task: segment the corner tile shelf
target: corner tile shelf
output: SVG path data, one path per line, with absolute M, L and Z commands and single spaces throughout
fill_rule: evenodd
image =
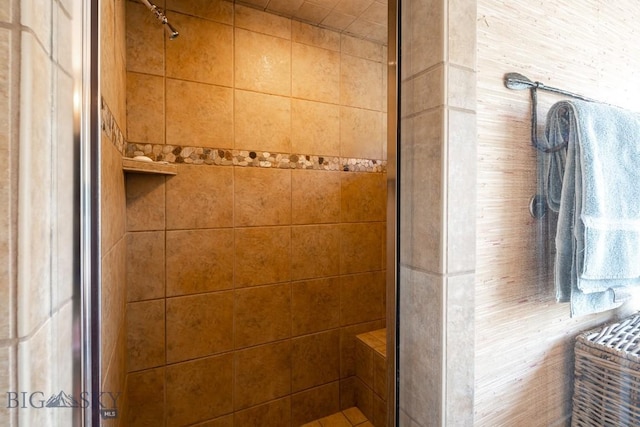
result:
M 177 166 L 174 164 L 154 162 L 148 162 L 130 159 L 131 158 L 122 158 L 122 167 L 125 172 L 134 173 L 154 174 L 173 175 L 177 175 Z

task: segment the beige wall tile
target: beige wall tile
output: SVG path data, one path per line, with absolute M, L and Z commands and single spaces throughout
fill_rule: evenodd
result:
M 11 314 L 15 307 L 13 296 L 15 292 L 15 282 L 11 280 L 11 272 L 14 268 L 15 256 L 11 256 L 11 237 L 15 232 L 15 223 L 12 217 L 12 207 L 11 196 L 15 191 L 15 180 L 12 184 L 11 174 L 12 170 L 9 159 L 13 158 L 10 144 L 12 132 L 10 95 L 12 90 L 11 67 L 13 58 L 11 54 L 11 31 L 2 28 L 0 32 L 0 57 L 5 58 L 0 67 L 0 231 L 0 282 L 6 284 L 0 288 L 0 298 L 5 302 L 0 309 L 0 338 L 5 339 L 11 337 Z M 9 3 L 3 5 L 5 12 L 9 11 Z
M 165 303 L 164 299 L 139 302 L 135 302 L 127 304 L 127 367 L 130 372 L 160 366 L 165 364 Z
M 233 288 L 233 231 L 229 229 L 166 231 L 166 250 L 167 254 L 166 265 L 167 296 L 174 296 L 229 289 Z
M 73 46 L 72 39 L 72 23 L 71 18 L 67 16 L 63 10 L 61 5 L 57 3 L 53 3 L 53 10 L 52 8 L 53 20 L 52 49 L 53 56 L 63 70 L 69 73 L 73 72 L 72 66 L 73 54 L 72 50 Z M 70 92 L 71 97 L 73 92 Z M 70 113 L 74 111 L 71 109 Z
M 291 224 L 291 171 L 265 168 L 234 168 L 234 200 L 235 226 L 282 225 Z
M 340 100 L 341 104 L 353 107 L 365 108 L 370 110 L 381 111 L 382 107 L 382 63 L 343 54 L 341 57 L 340 78 Z
M 476 67 L 476 38 L 477 2 L 461 2 L 451 1 L 447 3 L 448 11 L 447 15 L 449 20 L 448 31 L 448 61 L 451 63 L 464 66 L 473 69 Z
M 382 356 L 378 351 L 374 351 L 373 356 L 373 387 L 374 393 L 386 401 L 388 392 L 387 384 L 387 378 L 388 372 L 387 367 L 386 358 Z
M 374 1 L 360 16 L 360 18 L 366 21 L 380 25 L 387 25 L 387 1 Z
M 292 48 L 292 97 L 337 104 L 341 99 L 340 77 L 341 67 L 340 55 L 336 52 L 307 45 L 298 43 L 293 43 Z
M 380 397 L 374 392 L 373 394 L 372 407 L 372 425 L 384 425 L 387 420 L 387 403 Z
M 21 7 L 20 12 L 20 23 L 24 26 L 30 28 L 33 32 L 34 36 L 39 40 L 41 45 L 45 47 L 45 49 L 49 49 L 51 45 L 51 37 L 52 29 L 51 25 L 52 21 L 52 2 L 45 2 L 43 3 L 36 0 L 24 0 L 19 3 Z
M 21 372 L 27 372 L 31 375 L 17 375 L 17 390 L 49 390 L 53 385 L 49 374 L 51 368 L 49 365 L 52 355 L 50 345 L 52 324 L 50 320 L 43 324 L 36 330 L 34 334 L 18 343 L 17 348 L 17 358 L 16 363 Z M 48 424 L 47 415 L 45 411 L 39 410 L 21 410 L 19 417 L 20 423 L 28 425 L 44 425 Z
M 292 39 L 294 42 L 301 43 L 338 52 L 340 51 L 340 35 L 338 32 L 293 20 L 291 23 Z
M 296 18 L 303 21 L 318 24 L 329 14 L 330 10 L 317 5 L 310 2 L 305 1 L 300 7 L 296 13 Z
M 382 147 L 383 141 L 381 140 L 382 120 L 382 113 L 363 109 L 347 107 L 341 107 L 340 112 L 340 125 L 341 156 L 346 157 L 350 157 L 374 159 L 380 159 L 382 156 Z
M 335 10 L 341 13 L 354 16 L 358 16 L 366 10 L 371 4 L 373 0 L 350 0 L 352 1 L 344 0 L 339 0 L 335 7 Z
M 165 141 L 164 128 L 165 119 L 164 112 L 164 79 L 161 77 L 129 72 L 127 74 L 127 142 L 133 142 L 157 144 L 163 144 Z
M 476 75 L 474 71 L 450 65 L 447 69 L 448 76 L 447 81 L 447 102 L 449 106 L 472 111 L 476 111 Z
M 226 24 L 233 24 L 233 3 L 228 1 L 220 0 L 166 0 L 166 10 L 180 12 L 185 14 L 207 19 Z M 169 13 L 170 20 L 173 18 L 173 14 Z
M 291 399 L 292 425 L 297 426 L 322 418 L 335 413 L 340 410 L 339 400 L 340 396 L 339 382 L 335 381 L 330 383 L 309 389 L 292 395 Z
M 341 218 L 342 222 L 384 221 L 386 217 L 386 175 L 377 173 L 341 173 Z
M 290 16 L 295 15 L 296 12 L 305 0 L 270 0 L 268 6 L 268 10 L 276 13 Z
M 440 65 L 416 77 L 409 84 L 413 86 L 406 89 L 408 96 L 406 114 L 418 113 L 445 104 L 445 98 L 444 77 L 445 67 Z
M 382 244 L 383 230 L 382 223 L 354 223 L 350 224 L 342 224 L 340 270 L 342 274 L 346 274 L 377 270 L 381 270 Z
M 103 253 L 113 246 L 124 235 L 126 224 L 126 205 L 125 178 L 122 169 L 122 156 L 108 139 L 103 138 L 101 142 L 101 152 L 102 156 L 101 171 L 101 214 L 102 218 L 109 218 L 109 222 L 103 226 L 101 232 Z
M 113 110 L 118 102 L 117 95 L 118 90 L 117 85 L 118 74 L 122 70 L 118 70 L 116 60 L 115 14 L 113 1 L 102 1 L 100 4 L 100 32 L 101 36 L 100 49 L 100 88 L 101 96 Z
M 442 190 L 442 144 L 443 110 L 431 110 L 420 115 L 415 118 L 414 135 L 415 142 L 411 147 L 411 156 L 417 164 L 422 166 L 413 170 L 413 176 L 409 178 L 416 188 L 422 188 L 421 192 L 413 195 L 411 202 L 413 217 L 423 219 L 414 222 L 411 233 L 411 239 L 412 265 L 433 272 L 442 272 L 442 219 L 443 215 L 442 208 L 443 199 Z
M 166 305 L 167 315 L 167 363 L 173 363 L 210 355 L 233 349 L 233 329 L 234 325 L 233 312 L 233 292 L 219 292 L 172 298 L 167 299 Z
M 417 74 L 444 60 L 444 3 L 437 0 L 417 0 L 412 2 L 406 12 L 411 16 L 411 22 L 420 23 L 412 25 L 408 24 L 405 36 L 408 50 L 404 50 L 411 59 L 407 72 L 411 75 Z
M 3 2 L 0 6 L 0 21 L 10 23 L 12 14 L 11 11 L 12 10 L 11 6 L 12 6 L 11 2 Z
M 383 301 L 385 289 L 385 274 L 381 272 L 367 273 L 340 277 L 341 306 L 340 313 L 341 321 L 341 325 L 346 325 L 376 320 L 384 318 Z
M 54 84 L 56 88 L 54 104 L 54 144 L 52 148 L 52 173 L 56 184 L 52 192 L 53 210 L 55 219 L 52 231 L 52 250 L 55 255 L 52 260 L 52 308 L 55 310 L 70 299 L 74 291 L 74 252 L 77 238 L 74 234 L 74 223 L 73 219 L 76 215 L 75 210 L 78 209 L 75 197 L 76 186 L 73 168 L 68 167 L 68 159 L 73 158 L 74 147 L 73 124 L 73 79 L 62 72 L 56 72 Z
M 288 395 L 291 391 L 291 344 L 289 340 L 239 351 L 234 354 L 234 407 L 236 411 Z
M 207 420 L 231 412 L 233 408 L 233 355 L 229 353 L 219 356 L 209 357 L 188 362 L 170 365 L 166 369 L 166 397 L 167 425 L 185 425 Z
M 474 323 L 475 307 L 475 291 L 476 276 L 472 274 L 466 274 L 447 278 L 446 297 L 447 324 L 446 329 L 446 347 L 447 357 L 445 362 L 447 374 L 446 380 L 447 422 L 458 423 L 466 423 L 473 422 L 474 395 L 475 391 L 474 378 L 474 358 L 469 351 L 460 351 L 464 348 L 474 347 L 475 333 Z
M 231 148 L 233 143 L 233 91 L 229 88 L 199 83 L 166 79 L 166 143 L 172 145 L 197 146 L 219 148 Z
M 292 339 L 292 392 L 299 391 L 334 381 L 340 379 L 340 333 L 338 329 L 305 336 Z
M 263 94 L 252 92 L 236 90 L 234 107 L 235 111 L 234 122 L 234 130 L 235 142 L 234 149 L 258 149 L 262 151 L 286 153 L 291 152 L 291 98 Z
M 399 380 L 402 385 L 403 393 L 401 407 L 423 426 L 442 418 L 442 393 L 433 390 L 442 390 L 442 360 L 440 356 L 442 351 L 442 300 L 442 278 L 414 270 L 404 269 L 399 273 L 405 277 L 405 291 L 401 293 L 400 307 L 405 309 L 405 321 L 400 324 L 400 354 L 398 364 L 407 368 L 400 372 Z
M 15 347 L 9 346 L 8 347 L 2 346 L 0 349 L 0 386 L 4 390 L 11 391 L 16 390 L 15 377 L 10 373 L 15 372 L 16 366 L 16 359 L 14 355 L 16 351 Z M 17 420 L 16 422 L 17 415 L 15 410 L 5 407 L 9 405 L 4 405 L 0 410 L 0 415 L 9 427 L 13 427 L 17 426 Z
M 240 29 L 235 29 L 235 88 L 244 89 L 277 95 L 290 96 L 291 92 L 291 41 Z
M 178 174 L 168 178 L 166 184 L 166 193 L 167 203 L 166 207 L 167 223 L 167 229 L 186 229 L 231 227 L 233 223 L 233 170 L 229 168 L 204 165 L 178 165 Z
M 343 379 L 355 375 L 355 336 L 359 334 L 379 329 L 384 327 L 384 320 L 377 320 L 370 322 L 356 324 L 340 328 L 340 356 L 341 360 L 340 364 L 341 370 L 341 378 Z M 355 405 L 352 401 L 347 407 L 343 406 L 341 401 L 341 407 L 344 409 Z
M 291 274 L 291 232 L 289 227 L 260 227 L 256 228 L 235 228 L 235 254 L 234 258 L 235 284 L 236 288 L 282 282 L 290 280 Z
M 18 335 L 24 336 L 32 332 L 34 328 L 45 320 L 50 311 L 51 262 L 50 255 L 51 242 L 52 210 L 50 195 L 52 189 L 51 166 L 51 66 L 46 54 L 41 48 L 31 33 L 23 32 L 20 64 L 22 69 L 20 113 L 20 156 L 14 155 L 19 161 L 19 173 L 14 172 L 18 179 L 18 210 L 20 214 L 17 219 L 19 239 L 17 243 Z M 50 5 L 43 10 L 43 14 L 50 13 Z
M 341 34 L 341 52 L 344 54 L 378 62 L 383 62 L 382 49 L 383 46 L 368 40 L 365 40 L 345 34 Z
M 340 325 L 339 313 L 340 301 L 340 281 L 338 277 L 299 282 L 292 283 L 292 335 L 295 336 L 316 332 L 334 328 Z
M 281 399 L 275 400 L 266 404 L 257 406 L 252 408 L 236 412 L 234 415 L 234 425 L 241 426 L 279 427 L 292 425 L 291 420 L 291 399 L 288 397 Z
M 126 277 L 127 299 L 131 302 L 165 297 L 165 234 L 163 230 L 155 232 L 145 232 L 127 233 L 126 238 Z
M 356 18 L 355 16 L 351 15 L 347 15 L 339 12 L 333 9 L 322 22 L 322 25 L 328 27 L 340 30 L 346 29 Z
M 340 218 L 340 197 L 341 191 L 340 176 L 340 172 L 319 171 L 306 170 L 302 171 L 292 171 L 292 220 L 293 224 L 306 224 L 338 222 Z
M 127 71 L 131 71 L 149 74 L 160 75 L 164 75 L 164 29 L 144 5 L 140 3 L 127 1 L 126 6 L 126 61 Z
M 240 5 L 235 5 L 235 27 L 255 32 L 286 39 L 291 39 L 291 31 L 292 23 L 291 19 Z
M 197 424 L 198 427 L 234 427 L 234 414 L 223 416 L 218 418 L 201 423 Z
M 294 226 L 291 230 L 291 275 L 292 280 L 299 280 L 340 275 L 340 225 L 309 225 L 307 226 Z
M 368 387 L 357 377 L 355 377 L 354 384 L 354 390 L 355 404 L 361 411 L 369 420 L 373 420 L 373 391 Z
M 235 348 L 241 348 L 288 338 L 291 336 L 291 284 L 283 284 L 236 290 L 235 295 L 234 325 L 235 329 Z
M 231 26 L 191 16 L 176 13 L 171 15 L 171 23 L 180 33 L 179 37 L 165 44 L 166 54 L 166 73 L 167 77 L 217 85 L 231 87 L 233 82 L 233 30 Z
M 123 334 L 125 325 L 126 297 L 126 243 L 125 239 L 120 239 L 116 245 L 102 257 L 101 272 L 101 283 L 102 287 L 101 298 L 101 311 L 102 315 L 101 322 L 101 351 L 103 374 L 109 366 L 109 362 L 116 348 L 119 334 Z
M 340 407 L 342 411 L 349 408 L 355 407 L 355 383 L 356 377 L 353 375 L 346 378 L 340 379 Z
M 165 406 L 164 402 L 165 384 L 165 367 L 134 373 L 128 376 L 126 393 L 127 401 L 127 405 L 130 409 L 127 413 L 127 425 L 134 427 L 139 427 L 154 425 L 162 425 L 164 422 Z
M 330 156 L 340 156 L 340 109 L 338 105 L 296 99 L 292 99 L 291 104 L 291 152 L 301 154 L 312 154 Z
M 140 174 L 126 174 L 126 231 L 164 230 L 165 226 L 165 177 L 163 176 Z
M 373 355 L 374 351 L 373 348 L 356 338 L 355 343 L 354 359 L 356 376 L 366 385 L 370 388 L 373 388 Z
M 475 213 L 477 208 L 476 195 L 477 170 L 476 163 L 477 154 L 476 143 L 476 115 L 471 113 L 449 110 L 448 115 L 448 157 L 449 161 L 447 183 L 448 214 L 447 223 L 447 270 L 448 274 L 475 270 L 476 264 L 476 247 L 475 240 L 469 237 L 475 235 L 476 226 Z

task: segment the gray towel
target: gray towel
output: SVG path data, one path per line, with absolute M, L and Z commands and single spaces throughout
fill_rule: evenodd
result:
M 557 299 L 561 302 L 570 301 L 572 317 L 617 308 L 629 298 L 630 288 L 640 286 L 640 115 L 609 105 L 575 100 L 556 103 L 549 111 L 546 130 L 547 141 L 551 147 L 567 141 L 566 159 L 563 151 L 552 156 L 548 164 L 547 178 L 548 200 L 551 208 L 558 211 L 558 226 L 556 236 L 556 254 L 555 277 Z

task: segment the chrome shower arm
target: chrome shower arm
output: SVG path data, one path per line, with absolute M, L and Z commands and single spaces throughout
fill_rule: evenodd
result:
M 179 34 L 177 30 L 169 23 L 167 18 L 165 14 L 154 4 L 147 0 L 140 0 L 155 16 L 165 27 L 165 28 L 169 34 L 169 38 L 172 40 L 176 38 Z

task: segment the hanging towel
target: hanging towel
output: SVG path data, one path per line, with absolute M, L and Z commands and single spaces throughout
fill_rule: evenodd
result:
M 547 187 L 549 206 L 558 211 L 555 272 L 556 295 L 559 302 L 571 302 L 571 316 L 578 316 L 607 310 L 618 307 L 628 299 L 633 287 L 640 287 L 640 115 L 605 104 L 575 100 L 556 103 L 549 111 L 545 134 L 551 147 L 568 142 L 566 154 L 562 151 L 549 159 L 547 173 Z

